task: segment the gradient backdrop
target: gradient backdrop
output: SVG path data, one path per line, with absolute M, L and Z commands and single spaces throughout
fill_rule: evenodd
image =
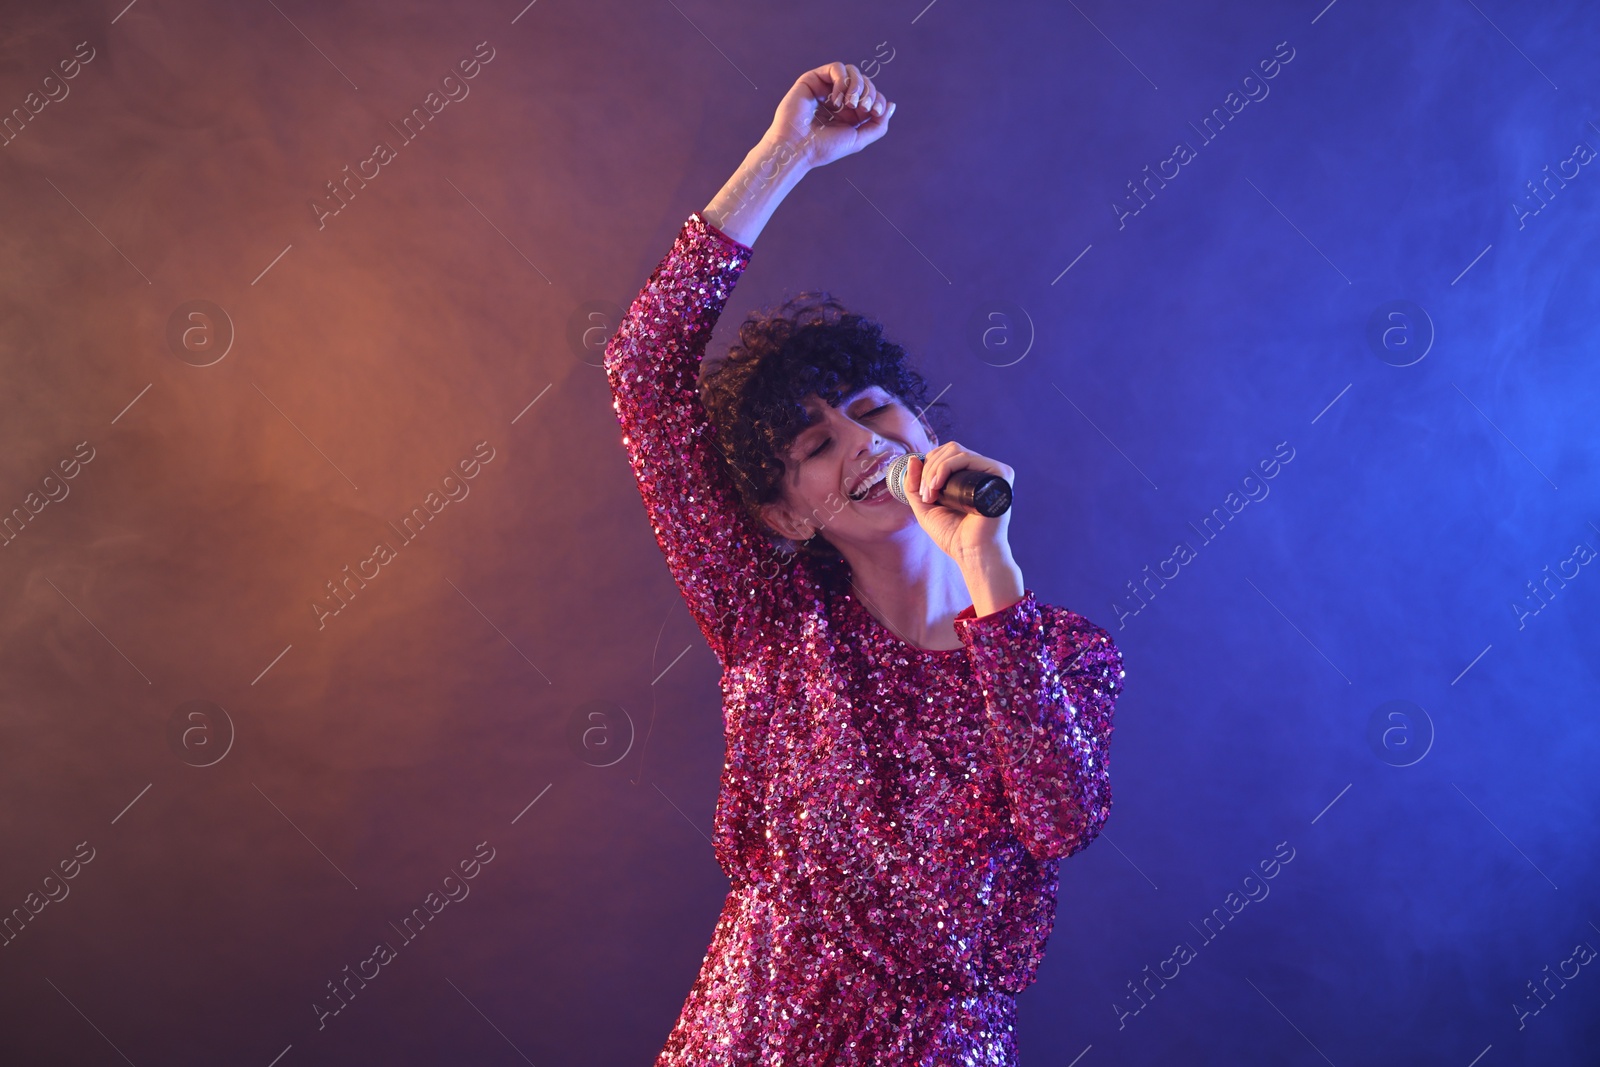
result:
M 0 1061 L 9 1064 L 649 1064 L 694 979 L 727 887 L 707 839 L 722 759 L 716 663 L 680 603 L 631 480 L 599 360 L 603 342 L 688 214 L 710 201 L 801 72 L 833 59 L 860 65 L 900 107 L 884 141 L 806 179 L 770 223 L 711 343 L 715 355 L 748 309 L 817 286 L 880 318 L 955 409 L 957 439 L 1018 469 L 1013 546 L 1031 589 L 1108 627 L 1127 657 L 1113 750 L 1115 809 L 1101 840 L 1064 864 L 1058 925 L 1038 982 L 1019 998 L 1024 1064 L 1576 1064 L 1600 1062 L 1600 852 L 1597 847 L 1600 334 L 1600 7 L 1484 0 L 1007 4 L 470 3 L 112 2 L 6 6 L 0 44 L 2 304 L 0 799 Z M 433 92 L 436 111 L 406 139 L 395 127 Z M 339 1001 L 329 987 L 364 966 L 378 975 Z

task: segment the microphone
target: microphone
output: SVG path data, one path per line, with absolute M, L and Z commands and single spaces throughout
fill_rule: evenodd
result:
M 939 491 L 936 502 L 947 507 L 992 518 L 1002 515 L 1010 508 L 1012 501 L 1012 487 L 1000 476 L 969 469 L 960 469 L 950 473 Z M 898 501 L 909 505 L 904 484 L 910 458 L 926 459 L 923 453 L 912 452 L 900 455 L 892 460 L 885 477 L 889 491 Z

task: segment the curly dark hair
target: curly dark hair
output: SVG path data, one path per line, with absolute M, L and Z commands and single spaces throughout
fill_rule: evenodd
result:
M 731 344 L 725 358 L 709 363 L 700 383 L 700 397 L 747 512 L 777 545 L 789 543 L 765 525 L 759 507 L 781 500 L 786 451 L 807 424 L 803 399 L 812 394 L 835 407 L 848 395 L 875 384 L 887 390 L 913 411 L 946 407 L 942 403 L 928 404 L 926 382 L 912 367 L 904 348 L 884 338 L 881 323 L 844 308 L 828 291 L 808 290 L 786 300 L 781 306 L 751 312 L 739 328 L 737 343 Z M 843 558 L 822 533 L 798 546 L 807 555 L 833 562 Z M 936 425 L 940 440 L 947 435 Z

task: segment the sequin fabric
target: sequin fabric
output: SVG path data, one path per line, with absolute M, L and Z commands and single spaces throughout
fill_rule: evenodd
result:
M 1039 602 L 1030 588 L 1014 606 L 980 618 L 970 604 L 954 621 L 962 648 L 930 651 L 902 640 L 866 611 L 851 592 L 847 566 L 777 551 L 742 509 L 697 393 L 698 370 L 710 333 L 753 252 L 692 213 L 605 348 L 605 365 L 627 455 L 668 568 L 721 667 L 726 760 L 714 820 L 714 854 L 732 884 L 699 972 L 656 1063 L 658 1067 L 849 1065 L 1014 1065 L 1016 994 L 1033 982 L 1055 920 L 1059 861 L 1090 844 L 1109 814 L 1108 750 L 1123 661 L 1107 632 L 1074 612 Z

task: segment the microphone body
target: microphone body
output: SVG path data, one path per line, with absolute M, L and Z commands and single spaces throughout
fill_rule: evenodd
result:
M 1000 476 L 969 469 L 962 469 L 951 472 L 938 494 L 937 503 L 950 508 L 993 518 L 1002 515 L 1010 508 L 1012 500 L 1011 486 Z M 911 457 L 926 460 L 923 453 L 907 453 L 896 457 L 890 464 L 886 477 L 889 490 L 896 500 L 909 505 L 905 487 L 905 479 Z

